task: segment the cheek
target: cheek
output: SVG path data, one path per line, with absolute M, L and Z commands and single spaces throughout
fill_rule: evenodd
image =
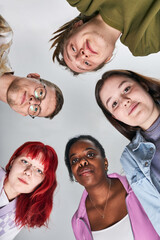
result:
M 32 191 L 36 189 L 43 181 L 44 180 L 36 179 L 33 178 L 32 181 Z
M 114 116 L 112 113 L 112 117 L 120 121 L 124 121 L 123 120 L 125 116 L 125 115 L 123 111 L 123 109 L 118 109 L 118 110 L 114 112 Z

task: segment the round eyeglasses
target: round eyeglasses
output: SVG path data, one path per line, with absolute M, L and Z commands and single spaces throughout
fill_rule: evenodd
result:
M 41 109 L 40 105 L 42 100 L 44 99 L 47 93 L 45 85 L 42 82 L 40 78 L 40 81 L 43 86 L 44 87 L 37 87 L 34 92 L 34 97 L 40 101 L 40 103 L 39 104 L 31 104 L 28 109 L 28 113 L 33 119 L 37 116 L 38 116 L 41 110 Z

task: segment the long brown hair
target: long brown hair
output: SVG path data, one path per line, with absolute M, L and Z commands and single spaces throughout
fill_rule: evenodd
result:
M 152 96 L 153 99 L 156 104 L 160 104 L 160 81 L 156 79 L 145 76 L 142 75 L 128 70 L 110 70 L 112 71 L 108 71 L 103 74 L 101 79 L 97 82 L 95 90 L 95 96 L 98 104 L 104 114 L 111 124 L 122 134 L 130 140 L 135 136 L 136 132 L 139 128 L 140 127 L 136 127 L 130 126 L 112 117 L 111 113 L 106 109 L 102 102 L 100 98 L 100 92 L 105 82 L 111 77 L 116 76 L 120 76 L 129 78 L 137 82 L 141 85 L 145 84 L 146 85 L 148 89 L 148 93 Z

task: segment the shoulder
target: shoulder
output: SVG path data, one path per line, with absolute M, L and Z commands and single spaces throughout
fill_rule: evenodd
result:
M 127 180 L 126 176 L 123 176 L 116 173 L 111 173 L 113 174 L 109 174 L 108 177 L 112 178 L 116 178 L 119 179 L 120 183 L 121 182 L 127 193 L 131 190 L 131 188 Z

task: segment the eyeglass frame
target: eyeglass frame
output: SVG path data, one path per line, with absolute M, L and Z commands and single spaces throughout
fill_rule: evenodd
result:
M 35 93 L 36 89 L 41 88 L 39 87 L 35 88 L 34 93 L 34 97 L 40 101 L 41 102 L 38 104 L 33 104 L 29 105 L 28 110 L 28 114 L 33 120 L 36 116 L 37 118 L 40 112 L 40 111 L 39 111 L 38 115 L 34 116 L 30 114 L 29 115 L 29 110 L 31 106 L 39 106 L 40 108 L 41 111 L 41 109 L 40 105 L 41 103 L 45 98 L 47 94 L 47 92 L 45 84 L 43 83 L 41 78 L 39 79 L 38 79 L 43 86 L 44 90 L 45 90 L 45 94 L 43 99 L 40 99 L 35 96 Z

